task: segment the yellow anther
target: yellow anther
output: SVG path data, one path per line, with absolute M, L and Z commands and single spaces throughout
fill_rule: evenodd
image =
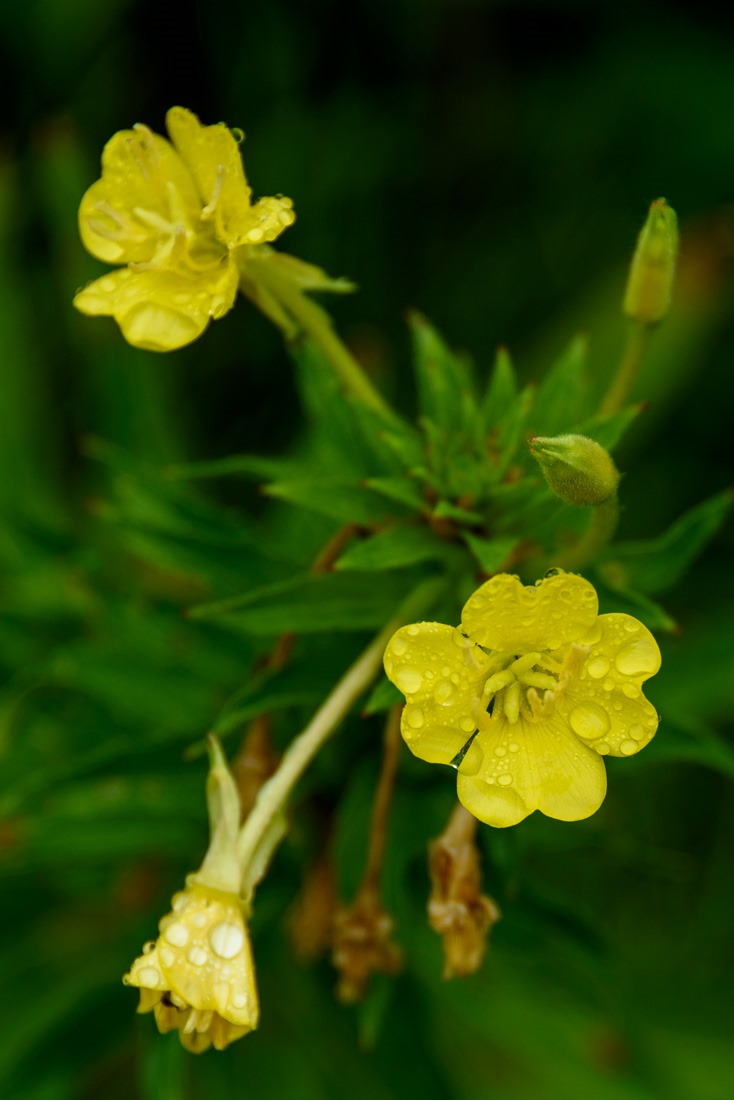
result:
M 557 685 L 557 680 L 549 674 L 540 672 L 528 671 L 519 677 L 521 683 L 527 686 L 547 690 L 553 690 Z
M 541 657 L 540 653 L 535 652 L 531 652 L 520 657 L 509 666 L 509 670 L 516 676 L 519 677 L 525 672 L 530 669 L 539 662 Z
M 506 670 L 497 673 L 489 678 L 484 685 L 484 694 L 489 697 L 504 688 L 512 684 L 515 678 L 510 670 Z
M 515 681 L 507 687 L 503 697 L 503 709 L 508 722 L 511 724 L 517 723 L 520 713 L 520 701 L 521 699 L 519 682 Z

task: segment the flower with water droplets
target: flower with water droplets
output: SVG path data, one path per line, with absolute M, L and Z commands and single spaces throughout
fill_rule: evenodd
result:
M 493 826 L 514 825 L 535 810 L 561 820 L 580 820 L 596 812 L 606 795 L 605 755 L 624 757 L 638 753 L 653 737 L 660 719 L 641 691 L 641 684 L 660 669 L 660 650 L 647 628 L 632 616 L 617 613 L 598 615 L 598 598 L 592 585 L 582 577 L 553 570 L 534 586 L 524 587 L 516 576 L 497 574 L 478 589 L 464 606 L 460 628 L 426 621 L 401 628 L 387 646 L 384 662 L 388 677 L 406 697 L 401 729 L 409 749 L 421 759 L 455 766 L 459 799 L 474 816 Z
M 218 1050 L 257 1027 L 260 1010 L 246 920 L 248 910 L 239 893 L 241 872 L 237 851 L 240 811 L 237 790 L 217 741 L 210 739 L 212 762 L 208 783 L 208 799 L 212 834 L 210 846 L 199 871 L 187 877 L 185 889 L 174 896 L 171 911 L 159 923 L 159 940 L 147 944 L 122 981 L 140 989 L 139 1013 L 153 1011 L 160 1032 L 178 1030 L 182 1044 L 192 1052 L 201 1052 L 213 1045 Z
M 290 198 L 268 197 L 253 203 L 235 135 L 223 124 L 202 127 L 195 115 L 181 107 L 173 107 L 165 117 L 170 141 L 141 124 L 115 134 L 103 149 L 101 178 L 84 194 L 79 211 L 79 230 L 87 251 L 104 262 L 125 265 L 93 282 L 78 292 L 73 303 L 83 314 L 114 316 L 129 344 L 149 350 L 167 351 L 182 347 L 200 336 L 211 319 L 220 318 L 232 308 L 243 272 L 247 272 L 248 262 L 296 220 Z

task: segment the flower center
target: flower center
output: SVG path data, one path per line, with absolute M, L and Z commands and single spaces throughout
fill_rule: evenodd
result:
M 586 646 L 570 645 L 562 662 L 547 651 L 535 651 L 521 655 L 494 651 L 489 667 L 491 674 L 485 683 L 479 706 L 481 711 L 496 716 L 502 715 L 510 724 L 514 724 L 521 716 L 530 720 L 542 720 L 551 717 L 555 711 L 556 701 L 568 682 L 579 670 L 587 652 Z

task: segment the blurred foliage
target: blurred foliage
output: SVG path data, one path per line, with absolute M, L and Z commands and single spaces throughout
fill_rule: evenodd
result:
M 731 998 L 732 784 L 732 526 L 720 528 L 731 497 L 732 191 L 734 148 L 727 111 L 734 85 L 728 36 L 681 3 L 400 1 L 354 5 L 350 19 L 330 0 L 168 8 L 127 0 L 107 4 L 31 2 L 0 6 L 2 68 L 12 86 L 0 153 L 0 330 L 3 334 L 0 416 L 0 757 L 2 761 L 2 1095 L 11 1100 L 228 1098 L 247 1088 L 262 1098 L 570 1098 L 727 1100 L 734 1089 Z M 296 962 L 285 930 L 288 914 L 329 827 L 340 895 L 352 898 L 363 864 L 383 719 L 353 717 L 317 760 L 298 792 L 291 833 L 258 895 L 252 931 L 264 1010 L 261 1029 L 222 1054 L 192 1058 L 135 1012 L 120 977 L 206 845 L 202 736 L 214 727 L 233 749 L 249 718 L 271 710 L 281 750 L 408 587 L 438 572 L 458 579 L 442 610 L 454 619 L 469 577 L 507 562 L 530 509 L 542 544 L 579 518 L 554 509 L 523 447 L 530 432 L 564 430 L 572 396 L 575 421 L 610 448 L 623 473 L 621 533 L 592 573 L 606 610 L 629 610 L 659 630 L 664 663 L 649 692 L 664 721 L 642 757 L 611 763 L 608 800 L 590 821 L 567 825 L 537 816 L 511 831 L 482 830 L 486 884 L 505 914 L 480 975 L 442 984 L 439 942 L 425 922 L 426 842 L 442 830 L 455 798 L 449 776 L 402 754 L 383 884 L 407 966 L 355 1010 L 336 1006 L 329 962 Z M 100 270 L 78 245 L 75 211 L 108 136 L 139 118 L 160 131 L 164 110 L 174 102 L 246 129 L 245 162 L 256 192 L 293 194 L 298 216 L 286 249 L 358 281 L 361 293 L 334 306 L 342 330 L 366 368 L 405 413 L 398 426 L 380 428 L 337 394 L 307 346 L 290 363 L 264 320 L 242 304 L 196 344 L 168 358 L 129 349 L 111 323 L 85 321 L 69 308 L 74 289 Z M 680 212 L 683 249 L 672 314 L 653 340 L 630 409 L 611 423 L 590 420 L 623 346 L 620 303 L 625 267 L 648 202 L 662 192 Z M 477 467 L 465 460 L 489 424 L 499 424 L 497 476 L 515 462 L 525 473 L 509 502 L 499 483 L 465 484 Z M 309 573 L 320 547 L 348 520 L 369 531 L 389 517 L 392 526 L 349 544 L 331 575 Z M 263 670 L 259 660 L 281 629 L 301 632 L 287 668 Z M 430 486 L 433 517 L 459 533 L 450 543 L 407 519 L 427 498 L 416 486 Z M 402 312 L 416 306 L 437 328 L 412 315 L 412 354 Z M 367 709 L 377 713 L 394 700 L 379 684 Z M 503 523 L 486 538 L 477 531 L 497 513 Z

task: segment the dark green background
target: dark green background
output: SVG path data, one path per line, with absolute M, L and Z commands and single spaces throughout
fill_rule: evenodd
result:
M 32 0 L 0 6 L 0 60 L 6 83 L 0 166 L 0 661 L 6 682 L 0 701 L 0 759 L 4 775 L 1 1071 L 9 1100 L 208 1097 L 532 1100 L 727 1100 L 732 1094 L 732 754 L 725 727 L 733 715 L 731 525 L 664 602 L 682 630 L 662 640 L 665 668 L 648 693 L 664 716 L 658 737 L 642 758 L 611 763 L 609 800 L 590 822 L 571 826 L 534 818 L 509 832 L 485 836 L 487 886 L 505 911 L 484 971 L 466 982 L 441 985 L 439 947 L 425 927 L 423 845 L 439 832 L 453 800 L 449 778 L 403 759 L 385 888 L 408 959 L 407 972 L 357 1013 L 333 1006 L 329 965 L 305 969 L 292 959 L 282 924 L 318 835 L 308 807 L 258 897 L 254 933 L 264 1010 L 261 1030 L 224 1054 L 191 1059 L 133 1014 L 133 995 L 118 980 L 204 846 L 203 763 L 182 760 L 227 695 L 244 681 L 256 647 L 180 620 L 191 592 L 129 561 L 104 502 L 130 485 L 91 460 L 84 437 L 97 435 L 153 463 L 212 458 L 236 451 L 281 453 L 295 437 L 298 414 L 291 366 L 276 332 L 244 302 L 189 349 L 163 358 L 128 348 L 111 322 L 81 319 L 69 306 L 75 289 L 101 270 L 77 242 L 76 209 L 109 135 L 140 120 L 161 131 L 166 108 L 176 102 L 245 130 L 244 160 L 255 193 L 292 195 L 299 218 L 281 247 L 358 282 L 360 294 L 332 304 L 342 332 L 384 390 L 410 411 L 413 402 L 404 309 L 417 306 L 486 373 L 498 342 L 510 344 L 522 378 L 536 378 L 578 328 L 591 336 L 590 369 L 601 391 L 621 351 L 625 331 L 618 311 L 626 264 L 649 202 L 663 193 L 680 214 L 684 255 L 673 315 L 659 335 L 634 395 L 651 403 L 622 451 L 622 537 L 655 535 L 685 509 L 732 483 L 731 437 L 734 298 L 728 266 L 734 243 L 734 20 L 700 4 L 420 2 L 180 4 Z M 316 770 L 315 784 L 331 810 L 345 772 L 352 778 L 337 810 L 337 853 L 343 889 L 354 890 L 362 856 L 379 730 L 357 728 L 354 742 L 336 741 Z M 212 598 L 269 577 L 252 528 L 227 514 L 250 548 L 221 550 Z M 239 484 L 206 491 L 262 519 L 263 503 Z M 699 736 L 666 742 L 666 714 Z M 286 741 L 307 713 L 304 709 L 279 733 Z M 325 668 L 341 651 L 324 643 Z

